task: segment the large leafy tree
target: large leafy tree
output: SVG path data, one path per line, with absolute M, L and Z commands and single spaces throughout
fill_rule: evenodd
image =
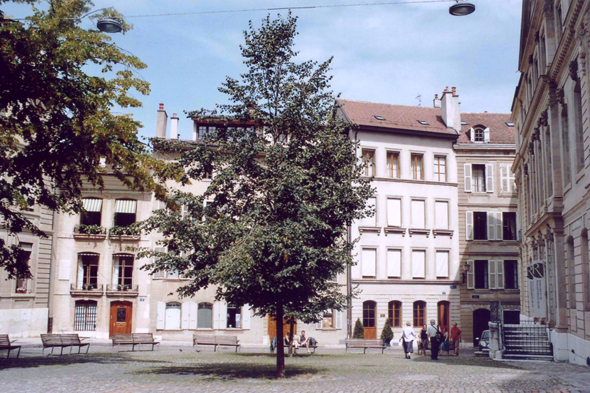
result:
M 239 80 L 228 77 L 219 90 L 228 95 L 230 104 L 219 105 L 215 111 L 199 110 L 188 115 L 218 124 L 225 122 L 226 127 L 218 127 L 216 133 L 208 135 L 202 143 L 184 146 L 176 141 L 161 142 L 158 149 L 183 151 L 176 164 L 185 172 L 184 183 L 202 180 L 208 171 L 213 170 L 214 178 L 203 196 L 178 191 L 172 197 L 183 209 L 159 211 L 145 223 L 145 229 L 161 231 L 168 253 L 149 251 L 143 255 L 156 257 L 154 263 L 146 267 L 153 272 L 164 270 L 177 270 L 192 281 L 178 290 L 182 296 L 189 296 L 210 285 L 217 285 L 217 297 L 238 306 L 249 304 L 258 316 L 273 315 L 277 322 L 277 371 L 279 378 L 285 375 L 283 344 L 283 317 L 295 317 L 307 323 L 318 320 L 324 310 L 345 308 L 347 297 L 333 279 L 352 263 L 352 245 L 347 239 L 347 225 L 366 214 L 365 203 L 372 191 L 369 182 L 361 179 L 361 169 L 345 124 L 336 117 L 335 97 L 329 89 L 329 60 L 321 64 L 311 61 L 296 63 L 293 46 L 296 33 L 296 18 L 289 16 L 272 20 L 268 16 L 257 30 L 252 24 L 244 34 L 246 44 L 240 48 L 248 70 Z
M 47 3 L 30 0 L 13 0 L 18 3 L 31 4 L 31 14 L 24 20 L 9 19 L 0 8 L 0 219 L 8 236 L 0 236 L 0 268 L 4 268 L 11 276 L 29 277 L 31 273 L 19 257 L 18 234 L 27 230 L 38 236 L 47 236 L 25 213 L 31 205 L 41 204 L 57 212 L 79 212 L 81 208 L 81 191 L 83 183 L 102 188 L 104 174 L 108 171 L 131 189 L 154 190 L 159 198 L 165 197 L 164 188 L 156 183 L 149 169 L 160 169 L 161 164 L 150 155 L 145 145 L 138 139 L 137 131 L 141 124 L 130 116 L 113 112 L 115 106 L 125 108 L 141 106 L 141 102 L 132 95 L 136 92 L 144 95 L 149 93 L 149 83 L 135 76 L 134 71 L 147 67 L 139 59 L 111 43 L 111 37 L 95 29 L 81 28 L 82 20 L 91 10 L 92 3 L 88 0 L 53 0 Z M 119 18 L 126 33 L 130 28 L 113 9 L 103 10 L 100 15 Z M 89 73 L 89 69 L 97 69 L 96 76 Z M 0 0 L 0 7 L 7 1 Z

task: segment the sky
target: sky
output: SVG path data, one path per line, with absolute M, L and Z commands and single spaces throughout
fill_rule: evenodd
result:
M 440 95 L 446 86 L 457 86 L 462 112 L 509 113 L 518 79 L 518 55 L 522 1 L 518 0 L 471 0 L 476 7 L 475 13 L 461 17 L 451 16 L 448 11 L 451 2 L 296 9 L 291 10 L 298 19 L 295 49 L 301 51 L 297 59 L 323 62 L 333 56 L 331 89 L 345 99 L 413 106 L 431 106 L 435 93 Z M 230 12 L 192 15 L 133 17 L 143 15 L 292 7 L 387 3 L 388 0 L 262 0 L 256 1 L 126 0 L 94 0 L 95 8 L 115 7 L 135 28 L 126 34 L 111 35 L 115 44 L 139 57 L 149 68 L 140 71 L 140 76 L 152 84 L 150 96 L 138 95 L 144 106 L 129 112 L 144 125 L 139 134 L 146 137 L 155 136 L 156 113 L 159 103 L 164 103 L 168 116 L 178 112 L 180 139 L 191 139 L 192 125 L 183 112 L 204 108 L 213 109 L 217 103 L 225 103 L 227 98 L 217 90 L 227 75 L 236 78 L 246 70 L 238 46 L 244 42 L 243 33 L 251 19 L 256 28 L 267 15 L 287 14 L 287 10 L 273 11 Z M 26 16 L 29 8 L 8 3 L 1 6 L 4 11 L 16 18 Z M 82 25 L 92 28 L 92 22 L 85 20 Z

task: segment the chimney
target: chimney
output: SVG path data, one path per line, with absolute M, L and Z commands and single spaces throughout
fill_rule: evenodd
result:
M 441 102 L 441 106 L 442 118 L 447 128 L 451 128 L 459 133 L 461 129 L 461 122 L 460 109 L 458 99 L 458 95 L 455 87 L 452 87 L 452 92 L 447 86 L 442 94 Z
M 433 107 L 436 108 L 441 108 L 441 101 L 438 97 L 438 94 L 435 94 L 435 97 L 433 101 Z
M 171 119 L 171 135 L 170 139 L 175 139 L 173 140 L 179 139 L 178 130 L 179 119 L 176 113 L 173 113 L 173 115 Z
M 166 133 L 167 121 L 168 117 L 165 110 L 164 109 L 164 104 L 160 102 L 159 107 L 159 108 L 157 112 L 156 135 L 157 139 L 158 138 L 166 139 Z

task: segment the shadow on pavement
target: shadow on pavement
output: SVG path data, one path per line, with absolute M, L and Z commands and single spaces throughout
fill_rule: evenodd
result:
M 81 364 L 106 364 L 129 363 L 154 363 L 156 364 L 167 363 L 166 361 L 139 359 L 135 359 L 120 355 L 114 354 L 87 354 L 77 355 L 47 356 L 36 356 L 16 358 L 0 359 L 0 370 L 12 368 L 31 368 L 45 366 L 57 366 Z
M 490 368 L 509 369 L 519 369 L 519 368 L 506 362 L 496 361 L 489 358 L 482 357 L 476 358 L 468 355 L 462 356 L 448 356 L 444 355 L 438 357 L 438 360 L 432 360 L 429 355 L 425 356 L 412 356 L 412 361 L 419 362 L 423 362 L 435 364 L 444 364 L 450 366 L 482 366 Z

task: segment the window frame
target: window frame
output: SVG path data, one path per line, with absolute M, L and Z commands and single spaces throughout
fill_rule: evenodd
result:
M 425 325 L 427 325 L 426 320 L 427 322 L 427 305 L 425 301 L 419 300 L 413 301 L 413 328 L 421 328 Z
M 388 303 L 388 317 L 390 321 L 393 328 L 402 328 L 402 315 L 403 305 L 401 301 L 397 300 L 393 300 Z
M 364 169 L 363 170 L 363 176 L 370 177 L 374 177 L 376 174 L 376 148 L 367 148 L 363 147 L 361 150 L 361 157 L 363 164 Z
M 387 166 L 387 177 L 394 179 L 397 179 L 401 178 L 400 155 L 400 151 L 396 150 L 387 150 L 386 154 Z M 395 160 L 396 167 L 396 174 L 394 175 L 393 171 L 394 167 L 393 164 Z
M 412 152 L 410 155 L 410 167 L 413 180 L 425 180 L 424 169 L 424 153 L 418 152 Z
M 447 180 L 448 167 L 447 166 L 447 155 L 438 154 L 434 154 L 434 180 L 440 182 L 446 182 Z M 443 160 L 442 162 L 442 166 L 444 169 L 444 173 L 440 173 L 441 163 L 441 159 Z

